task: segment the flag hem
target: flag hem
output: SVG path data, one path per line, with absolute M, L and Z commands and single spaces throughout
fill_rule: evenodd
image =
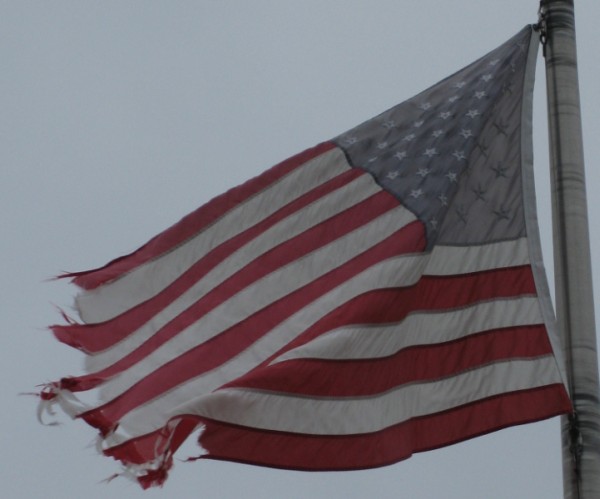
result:
M 533 103 L 533 96 L 535 77 L 535 70 L 539 45 L 532 32 L 528 50 L 526 67 L 523 85 L 523 97 L 521 113 L 521 171 L 523 187 L 523 201 L 525 222 L 531 267 L 538 295 L 542 316 L 548 332 L 548 336 L 554 353 L 555 361 L 565 388 L 570 396 L 570 390 L 560 336 L 557 328 L 557 324 L 544 265 L 538 222 L 534 176 L 532 129 Z

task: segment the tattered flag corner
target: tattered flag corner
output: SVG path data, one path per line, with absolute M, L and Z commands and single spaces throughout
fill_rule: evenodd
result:
M 535 421 L 571 411 L 539 247 L 532 180 L 531 99 L 537 42 L 528 26 L 515 37 L 472 64 L 425 91 L 332 140 L 298 154 L 202 206 L 134 252 L 93 271 L 67 274 L 81 290 L 75 300 L 81 321 L 51 327 L 58 340 L 84 352 L 86 374 L 47 384 L 41 392 L 41 409 L 51 411 L 54 404 L 98 429 L 101 453 L 119 460 L 143 488 L 164 483 L 176 450 L 190 434 L 201 429 L 202 457 L 299 470 L 350 470 L 388 465 L 423 451 L 447 445 L 511 425 Z

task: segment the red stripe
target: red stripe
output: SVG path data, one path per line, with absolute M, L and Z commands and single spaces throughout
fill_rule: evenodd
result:
M 51 329 L 59 341 L 88 353 L 100 352 L 121 341 L 178 298 L 226 258 L 245 245 L 282 220 L 299 211 L 322 197 L 343 187 L 366 173 L 359 169 L 350 169 L 321 185 L 288 204 L 280 210 L 225 242 L 212 250 L 194 264 L 182 275 L 158 294 L 145 302 L 106 322 L 94 324 L 73 324 L 52 326 Z
M 400 321 L 409 313 L 416 310 L 439 309 L 449 309 L 496 297 L 530 294 L 535 294 L 535 285 L 530 268 L 523 266 L 464 275 L 443 277 L 423 276 L 416 286 L 373 291 L 362 295 L 342 305 L 322 319 L 283 349 L 272 356 L 265 364 L 286 351 L 301 345 L 334 328 L 349 324 L 383 323 Z M 113 365 L 99 372 L 63 380 L 68 389 L 74 392 L 92 389 L 109 377 L 122 371 L 140 360 L 230 296 L 226 293 L 219 295 L 224 290 L 231 292 L 231 286 L 238 286 L 238 277 L 234 276 L 224 283 L 157 332 L 143 345 Z M 194 360 L 199 364 L 204 363 L 212 369 L 227 360 L 226 351 L 234 355 L 250 344 L 245 340 L 241 346 L 232 336 L 235 329 L 231 329 L 227 334 L 218 339 L 214 339 L 202 348 L 208 358 Z M 342 228 L 352 228 L 334 221 L 331 226 L 325 223 L 323 234 L 318 237 L 305 236 L 307 240 L 319 241 L 321 237 L 334 236 Z M 291 252 L 284 244 L 273 261 L 285 264 L 279 258 L 294 255 L 293 251 L 301 248 L 302 244 L 291 243 Z M 260 272 L 267 269 L 261 259 L 248 267 L 250 273 L 260 277 Z M 244 321 L 240 326 L 257 332 L 263 330 Z M 378 195 L 381 210 L 387 206 L 385 195 Z M 240 333 L 240 339 L 250 340 L 250 336 Z M 360 221 L 360 214 L 351 218 L 356 223 Z M 257 316 L 262 321 L 263 314 L 268 308 Z M 239 349 L 231 352 L 234 345 Z M 356 209 L 361 214 L 360 204 Z
M 409 288 L 378 290 L 360 296 L 337 309 L 318 322 L 296 341 L 289 343 L 296 346 L 325 332 L 343 325 L 354 324 L 397 322 L 416 310 L 431 310 L 452 309 L 488 299 L 532 294 L 535 289 L 530 267 L 518 267 L 449 278 L 424 278 L 423 283 Z M 312 293 L 324 293 L 339 283 L 319 279 L 228 330 L 212 340 L 192 349 L 149 375 L 114 401 L 82 415 L 90 424 L 97 425 L 105 431 L 127 412 L 137 406 L 186 381 L 218 367 L 247 348 L 283 320 L 312 301 Z M 354 272 L 358 271 L 358 262 L 349 262 Z M 270 359 L 293 347 L 289 346 L 274 355 Z M 442 294 L 435 291 L 441 287 L 445 290 Z M 548 353 L 543 347 L 540 353 Z M 415 295 L 420 299 L 410 299 Z
M 514 425 L 528 423 L 571 412 L 572 407 L 563 385 L 556 384 L 528 390 L 513 392 L 482 400 L 439 413 L 412 419 L 375 433 L 337 436 L 296 434 L 246 428 L 210 420 L 201 420 L 195 416 L 182 416 L 177 441 L 169 448 L 173 453 L 183 441 L 194 429 L 197 423 L 205 423 L 205 428 L 200 438 L 200 445 L 209 452 L 201 458 L 233 461 L 270 467 L 310 471 L 347 470 L 366 469 L 389 465 L 407 458 L 416 453 L 442 447 Z M 154 460 L 159 430 L 128 441 L 105 451 L 106 455 L 130 464 L 141 464 Z M 148 486 L 152 484 L 152 475 L 140 481 Z M 166 478 L 167 466 L 157 475 Z
M 439 379 L 501 360 L 516 358 L 533 358 L 553 354 L 544 325 L 535 325 L 491 330 L 446 343 L 410 347 L 384 358 L 339 361 L 308 359 L 295 359 L 259 368 L 225 386 L 238 387 L 318 397 L 356 397 L 373 395 L 387 391 L 404 384 Z
M 413 419 L 376 433 L 346 436 L 316 436 L 268 432 L 233 426 L 214 421 L 206 421 L 206 428 L 201 437 L 201 444 L 208 452 L 207 458 L 230 460 L 280 468 L 304 470 L 345 470 L 371 468 L 390 464 L 408 458 L 414 453 L 441 447 L 510 426 L 540 420 L 571 411 L 571 405 L 563 385 L 557 384 L 534 389 L 510 393 L 476 402 L 440 413 Z
M 271 168 L 260 175 L 232 189 L 208 202 L 163 232 L 153 238 L 139 249 L 129 254 L 113 260 L 104 266 L 94 270 L 64 274 L 59 277 L 73 277 L 73 283 L 85 289 L 92 289 L 117 278 L 130 271 L 136 267 L 169 251 L 186 241 L 211 224 L 234 207 L 265 189 L 303 164 L 335 148 L 335 144 L 327 142 L 307 150 L 284 161 Z
M 331 283 L 327 276 L 316 281 L 231 328 L 214 339 L 186 352 L 176 359 L 153 372 L 113 401 L 81 415 L 88 423 L 104 432 L 110 431 L 122 416 L 134 408 L 190 379 L 216 368 L 248 347 L 280 322 L 337 284 L 337 280 Z M 323 332 L 347 324 L 362 324 L 365 314 L 374 323 L 396 322 L 415 310 L 437 310 L 441 308 L 455 308 L 492 297 L 513 296 L 530 293 L 533 285 L 530 270 L 527 266 L 490 272 L 441 279 L 445 284 L 446 293 L 428 293 L 428 287 L 439 287 L 440 278 L 428 278 L 424 284 L 408 288 L 381 290 L 364 294 L 339 308 L 351 310 L 349 317 L 341 316 L 337 322 L 332 321 L 332 317 L 338 317 L 337 310 L 330 314 L 305 333 L 304 338 L 313 338 L 317 331 Z M 369 304 L 374 305 L 388 304 L 382 312 L 371 319 L 372 311 L 368 309 Z M 415 292 L 423 297 L 423 301 L 414 303 L 402 297 Z M 481 295 L 459 292 L 466 287 L 481 290 Z M 547 342 L 542 342 L 539 352 L 533 349 L 529 352 L 547 354 Z M 345 265 L 353 270 L 364 265 L 358 260 Z M 252 379 L 252 372 L 241 379 Z M 324 379 L 317 378 L 317 383 L 325 383 Z M 267 365 L 270 360 L 266 360 L 261 366 Z M 501 348 L 510 348 L 508 343 Z M 389 299 L 390 295 L 395 295 L 393 300 Z M 493 353 L 488 355 L 493 360 Z
M 285 352 L 313 340 L 321 334 L 343 325 L 397 322 L 405 318 L 407 314 L 420 310 L 436 310 L 451 309 L 490 299 L 534 294 L 535 286 L 530 267 L 522 266 L 457 276 L 439 277 L 425 276 L 416 285 L 405 288 L 396 288 L 376 290 L 362 294 L 337 308 L 263 363 L 265 365 Z M 242 351 L 282 320 L 305 304 L 304 300 L 312 296 L 314 292 L 320 290 L 324 293 L 339 283 L 328 277 L 323 277 L 307 287 L 300 289 L 273 307 L 268 307 L 218 336 L 181 356 L 177 363 L 189 362 L 196 376 L 216 367 Z M 116 364 L 100 372 L 64 379 L 62 387 L 74 392 L 91 389 L 145 355 L 145 348 L 156 347 L 155 339 L 160 340 L 162 345 L 166 339 L 155 335 L 151 341 Z M 176 364 L 170 364 L 165 368 L 174 371 L 174 379 L 178 379 L 187 371 Z M 351 261 L 345 265 L 357 273 L 364 268 Z M 172 336 L 181 329 L 174 331 L 160 330 L 157 335 L 164 331 Z M 167 374 L 160 370 L 154 373 L 167 379 Z M 156 389 L 165 383 L 157 381 L 152 386 Z M 278 310 L 278 316 L 270 316 L 270 310 Z M 390 249 L 393 250 L 394 241 L 389 241 Z
M 412 312 L 428 310 L 443 311 L 469 305 L 488 300 L 526 295 L 535 295 L 536 291 L 533 275 L 530 266 L 519 266 L 454 276 L 423 276 L 415 285 L 404 288 L 395 288 L 375 290 L 361 295 L 341 305 L 316 323 L 282 349 L 274 354 L 262 364 L 266 365 L 286 352 L 309 342 L 326 332 L 342 326 L 354 324 L 379 324 L 399 322 Z
M 215 308 L 224 303 L 236 294 L 270 273 L 330 243 L 372 221 L 390 210 L 399 207 L 396 199 L 384 191 L 379 192 L 343 212 L 338 214 L 277 246 L 257 258 L 238 272 L 213 289 L 191 306 L 153 334 L 148 340 L 135 350 L 104 370 L 71 380 L 70 391 L 78 391 L 90 389 L 101 381 L 121 372 L 141 360 L 182 331 L 196 322 Z
M 146 377 L 126 392 L 105 405 L 79 415 L 91 425 L 105 432 L 113 428 L 120 418 L 129 411 L 188 379 L 192 378 L 218 366 L 252 344 L 278 324 L 321 296 L 366 269 L 383 260 L 399 254 L 422 251 L 426 243 L 423 227 L 420 222 L 413 222 L 378 244 L 349 261 L 283 298 L 266 307 L 247 319 L 238 323 L 214 339 L 200 345 L 161 367 Z

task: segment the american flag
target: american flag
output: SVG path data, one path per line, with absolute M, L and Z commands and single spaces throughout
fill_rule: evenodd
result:
M 84 352 L 86 373 L 47 384 L 41 394 L 41 412 L 56 405 L 100 430 L 99 445 L 104 454 L 116 458 L 145 487 L 164 483 L 176 450 L 192 433 L 199 433 L 200 457 L 303 470 L 348 470 L 386 465 L 425 451 L 516 424 L 547 418 L 571 411 L 541 258 L 533 192 L 531 141 L 531 105 L 537 41 L 528 26 L 497 49 L 425 91 L 329 141 L 294 156 L 202 206 L 134 252 L 93 271 L 68 274 L 81 289 L 75 301 L 81 320 L 51 327 L 59 340 Z

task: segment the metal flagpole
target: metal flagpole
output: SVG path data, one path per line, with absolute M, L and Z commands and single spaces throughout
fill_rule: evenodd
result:
M 557 319 L 566 358 L 569 387 L 575 411 L 573 415 L 562 418 L 563 478 L 565 499 L 600 499 L 600 413 L 597 354 L 585 183 L 576 51 L 573 0 L 540 0 L 540 26 L 545 55 L 551 165 L 553 225 Z

